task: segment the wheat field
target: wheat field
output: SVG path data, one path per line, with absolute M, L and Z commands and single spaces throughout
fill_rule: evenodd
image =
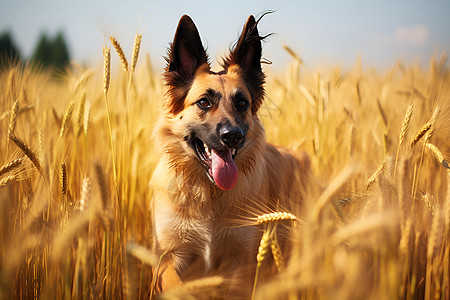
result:
M 306 69 L 295 52 L 286 46 L 293 59 L 284 72 L 273 74 L 268 71 L 267 97 L 259 113 L 269 142 L 305 151 L 310 155 L 317 190 L 309 195 L 301 211 L 255 216 L 255 226 L 296 218 L 292 231 L 292 247 L 289 260 L 276 259 L 284 250 L 275 243 L 260 242 L 264 255 L 274 255 L 279 273 L 272 281 L 256 284 L 254 299 L 450 299 L 450 171 L 447 163 L 450 159 L 450 75 L 444 54 L 430 59 L 429 66 L 408 65 L 398 62 L 387 70 L 367 69 L 358 60 L 352 69 L 344 71 L 337 67 L 323 71 Z M 112 44 L 104 48 L 106 66 L 89 67 L 74 65 L 64 74 L 55 74 L 29 65 L 13 64 L 0 75 L 0 299 L 7 299 L 149 299 L 153 298 L 152 269 L 161 260 L 152 251 L 152 225 L 149 209 L 153 189 L 147 184 L 160 155 L 151 137 L 164 93 L 160 75 L 162 71 L 153 67 L 149 56 L 141 53 L 138 59 L 141 36 L 137 36 L 135 49 L 131 55 L 120 53 L 120 41 L 111 38 Z M 196 299 L 215 295 L 220 299 L 220 287 L 226 279 L 216 276 L 191 282 L 159 296 L 164 299 Z M 262 264 L 269 263 L 260 255 L 254 259 Z

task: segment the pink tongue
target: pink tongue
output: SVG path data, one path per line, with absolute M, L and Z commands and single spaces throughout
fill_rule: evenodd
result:
M 231 150 L 230 148 L 224 152 L 219 153 L 212 149 L 211 157 L 212 163 L 211 169 L 214 180 L 218 187 L 224 190 L 229 190 L 235 187 L 236 183 L 237 183 L 238 173 L 237 167 L 232 157 Z

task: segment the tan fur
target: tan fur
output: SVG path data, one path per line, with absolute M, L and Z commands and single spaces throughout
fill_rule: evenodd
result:
M 238 182 L 232 190 L 221 190 L 206 176 L 204 167 L 184 139 L 193 125 L 206 123 L 215 124 L 226 118 L 233 121 L 232 95 L 239 89 L 250 102 L 250 107 L 254 100 L 242 75 L 243 71 L 239 65 L 228 66 L 227 72 L 211 73 L 205 64 L 197 69 L 180 111 L 174 114 L 167 110 L 163 110 L 154 132 L 156 142 L 161 148 L 162 155 L 151 179 L 151 185 L 154 190 L 152 206 L 155 246 L 159 254 L 169 249 L 169 253 L 165 258 L 157 276 L 159 290 L 165 290 L 187 281 L 210 275 L 224 275 L 231 279 L 229 290 L 231 296 L 248 295 L 253 281 L 258 247 L 262 234 L 262 226 L 240 226 L 238 221 L 256 217 L 255 212 L 261 214 L 273 212 L 281 209 L 289 211 L 294 207 L 298 207 L 308 181 L 310 162 L 307 154 L 300 154 L 298 158 L 289 150 L 266 143 L 263 127 L 257 115 L 249 109 L 242 118 L 248 126 L 245 143 L 238 151 L 234 160 L 238 169 Z M 195 103 L 209 88 L 221 94 L 220 103 L 202 118 Z M 168 94 L 165 101 L 173 101 Z

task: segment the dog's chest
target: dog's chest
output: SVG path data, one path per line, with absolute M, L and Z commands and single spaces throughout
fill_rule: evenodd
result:
M 250 227 L 237 227 L 233 224 L 227 221 L 223 216 L 223 212 L 219 214 L 212 211 L 203 211 L 203 213 L 195 216 L 188 216 L 167 207 L 162 210 L 160 206 L 159 212 L 155 215 L 156 220 L 156 224 L 157 237 L 162 248 L 172 248 L 175 252 L 179 253 L 177 263 L 182 269 L 194 257 L 203 261 L 205 274 L 213 270 L 222 267 L 223 262 L 231 263 L 234 265 L 245 264 L 257 247 L 254 240 L 257 240 L 258 231 Z

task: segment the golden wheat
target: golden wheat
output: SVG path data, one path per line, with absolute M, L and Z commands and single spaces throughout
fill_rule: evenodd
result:
M 301 61 L 292 48 L 287 47 L 292 53 L 292 66 L 285 71 L 288 80 L 268 79 L 266 105 L 259 116 L 265 127 L 267 140 L 309 153 L 315 178 L 305 184 L 317 189 L 301 201 L 292 195 L 298 204 L 286 211 L 276 211 L 263 215 L 253 214 L 248 225 L 262 225 L 270 239 L 253 249 L 253 261 L 280 273 L 269 282 L 254 279 L 254 293 L 262 299 L 386 299 L 443 298 L 448 290 L 450 210 L 450 172 L 433 161 L 448 167 L 445 157 L 449 149 L 448 114 L 448 71 L 442 63 L 431 63 L 428 70 L 398 63 L 387 74 L 365 73 L 361 66 L 345 73 L 337 68 L 327 72 L 299 68 Z M 24 298 L 60 299 L 64 298 L 153 299 L 159 262 L 151 247 L 154 230 L 150 213 L 152 187 L 146 183 L 158 161 L 157 145 L 148 140 L 159 112 L 158 99 L 163 99 L 164 89 L 156 83 L 160 72 L 154 72 L 148 59 L 144 71 L 134 75 L 139 53 L 137 45 L 141 36 L 136 34 L 133 55 L 129 61 L 129 76 L 114 76 L 110 73 L 111 55 L 105 46 L 104 67 L 97 70 L 76 66 L 55 81 L 51 72 L 18 66 L 3 71 L 0 110 L 1 134 L 0 143 L 0 200 L 0 228 L 0 260 L 5 262 L 0 277 L 0 299 Z M 155 297 L 202 298 L 227 298 L 226 289 L 230 282 L 228 273 L 213 273 L 217 279 L 208 274 L 197 274 L 200 281 L 189 282 Z M 416 143 L 430 159 L 423 159 L 418 149 L 404 149 L 415 136 L 409 130 L 422 127 L 420 112 L 435 111 L 429 120 L 430 128 Z M 129 117 L 128 131 L 113 127 L 113 140 L 107 140 L 112 128 L 104 124 L 110 109 L 104 110 L 103 99 L 110 105 L 112 125 L 116 126 Z M 274 229 L 279 221 L 295 225 L 282 235 L 293 243 L 290 248 L 277 239 Z M 111 141 L 117 149 L 114 178 L 110 160 L 103 159 L 113 152 Z M 61 179 L 66 172 L 66 197 L 75 201 L 63 201 Z M 78 115 L 67 119 L 67 110 L 74 101 Z M 400 134 L 391 131 L 396 120 L 402 121 Z M 75 138 L 84 130 L 84 139 L 72 139 L 69 133 L 72 125 Z M 357 168 L 344 168 L 345 162 L 371 172 L 357 172 Z M 65 108 L 51 99 L 69 99 Z M 393 160 L 392 145 L 398 142 L 397 156 Z M 125 94 L 127 102 L 134 104 L 123 110 Z M 44 176 L 31 176 L 37 168 Z M 397 108 L 409 106 L 405 114 Z M 374 159 L 381 165 L 370 168 Z M 63 139 L 59 138 L 64 124 Z M 95 84 L 102 80 L 103 88 Z
M 67 169 L 66 164 L 64 161 L 61 165 L 61 191 L 63 198 L 64 199 L 67 195 L 68 188 L 67 183 Z
M 143 246 L 135 243 L 128 243 L 126 247 L 127 253 L 129 253 L 134 257 L 140 260 L 141 262 L 150 266 L 156 266 L 158 263 L 159 257 L 150 250 L 149 250 Z
M 427 249 L 427 256 L 428 260 L 432 260 L 435 256 L 436 252 L 440 247 L 443 240 L 442 238 L 444 233 L 444 227 L 445 225 L 442 218 L 442 209 L 440 208 L 436 210 L 435 209 L 435 214 L 433 218 L 430 231 L 430 235 L 428 240 Z
M 134 45 L 133 50 L 132 63 L 131 72 L 133 73 L 135 70 L 140 50 L 141 41 L 142 37 L 142 34 L 137 34 L 135 37 Z
M 106 181 L 106 177 L 103 170 L 102 166 L 98 163 L 97 162 L 94 166 L 98 185 L 99 185 L 101 196 L 102 206 L 103 210 L 107 208 L 109 196 L 109 192 L 108 187 Z
M 432 125 L 432 123 L 430 122 L 428 122 L 417 132 L 414 138 L 411 142 L 410 147 L 411 145 L 411 148 L 415 146 L 427 132 L 431 129 Z
M 412 114 L 414 109 L 414 105 L 412 104 L 410 104 L 407 109 L 399 137 L 399 147 L 401 146 L 408 132 L 409 127 L 411 120 Z
M 16 127 L 17 119 L 19 108 L 19 101 L 17 98 L 14 102 L 11 110 L 10 123 L 8 130 L 8 136 L 10 136 L 14 135 L 14 132 Z
M 82 182 L 81 193 L 79 205 L 79 210 L 82 211 L 86 210 L 90 200 L 91 194 L 91 184 L 90 179 L 89 177 L 85 177 Z
M 103 73 L 104 83 L 104 94 L 107 95 L 109 88 L 110 83 L 110 79 L 111 73 L 110 75 L 111 56 L 111 52 L 109 48 L 105 46 L 103 47 L 104 65 Z
M 38 171 L 42 170 L 41 169 L 41 166 L 39 160 L 37 156 L 25 142 L 19 138 L 15 136 L 9 136 L 10 140 L 14 142 L 17 146 L 31 161 Z
M 288 212 L 276 212 L 272 213 L 269 213 L 261 215 L 256 218 L 256 224 L 261 224 L 273 222 L 281 220 L 295 220 L 297 219 L 296 216 Z
M 4 165 L 0 167 L 0 176 L 1 176 L 19 167 L 23 162 L 23 158 L 17 158 L 19 159 L 15 159 Z
M 77 126 L 76 133 L 77 138 L 80 135 L 83 130 L 85 121 L 85 116 L 86 98 L 86 91 L 84 90 L 83 89 L 78 112 Z
M 425 144 L 428 149 L 431 150 L 435 157 L 438 161 L 440 163 L 447 169 L 450 169 L 450 168 L 441 151 L 434 145 L 430 143 L 427 143 Z
M 110 40 L 118 55 L 121 62 L 123 68 L 125 72 L 128 72 L 128 63 L 126 57 L 122 48 L 120 44 L 115 37 L 111 36 L 110 35 Z
M 435 213 L 435 205 L 433 199 L 427 194 L 426 194 L 422 197 L 425 204 L 429 210 L 432 215 L 433 217 Z
M 74 101 L 71 101 L 68 106 L 65 113 L 63 118 L 61 127 L 60 132 L 60 138 L 62 138 L 63 137 L 67 127 L 69 126 L 69 123 L 71 119 L 75 103 Z
M 378 177 L 383 172 L 385 168 L 386 160 L 383 160 L 375 171 L 369 178 L 367 181 L 366 188 L 367 189 L 369 189 L 371 187 Z
M 17 175 L 13 175 L 15 174 L 12 175 L 4 176 L 0 178 L 0 186 L 5 186 L 13 182 L 15 182 L 19 180 L 21 178 Z
M 275 264 L 279 272 L 283 272 L 285 269 L 285 265 L 282 253 L 281 248 L 279 244 L 275 233 L 274 233 L 270 241 L 270 245 Z

